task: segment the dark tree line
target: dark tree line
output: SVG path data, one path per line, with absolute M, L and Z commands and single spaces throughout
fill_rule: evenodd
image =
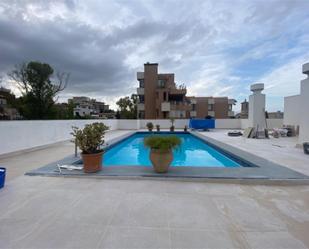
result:
M 137 117 L 137 109 L 138 97 L 136 94 L 132 94 L 131 97 L 127 96 L 119 99 L 116 103 L 118 105 L 119 109 L 119 111 L 117 111 L 117 118 L 120 119 L 136 119 Z
M 59 106 L 55 105 L 58 93 L 65 89 L 68 83 L 70 75 L 69 73 L 61 72 L 54 73 L 54 69 L 48 64 L 35 61 L 30 61 L 32 62 L 16 65 L 14 70 L 8 74 L 9 78 L 16 84 L 22 95 L 16 102 L 16 107 L 24 118 L 29 119 L 51 119 L 56 118 L 59 113 Z

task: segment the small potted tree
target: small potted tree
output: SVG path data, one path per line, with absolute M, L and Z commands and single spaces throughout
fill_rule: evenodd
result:
M 72 134 L 78 147 L 79 147 L 82 152 L 81 154 L 83 162 L 83 168 L 85 173 L 94 173 L 100 171 L 102 168 L 103 150 L 99 147 L 104 144 L 104 137 L 105 133 L 109 128 L 102 123 L 95 122 L 97 123 L 87 124 L 82 130 L 77 127 L 72 127 L 73 131 Z
M 157 132 L 160 132 L 160 125 L 158 124 L 157 123 L 156 128 Z
M 150 148 L 150 160 L 156 173 L 166 173 L 168 170 L 170 165 L 173 160 L 173 149 L 178 147 L 181 143 L 181 139 L 176 136 L 152 136 L 145 138 L 144 141 L 145 146 Z
M 174 125 L 175 119 L 174 118 L 170 118 L 171 125 L 170 130 L 172 132 L 174 132 L 175 128 Z
M 148 131 L 152 132 L 153 128 L 154 128 L 154 126 L 152 122 L 148 122 L 146 125 L 148 129 Z
M 186 133 L 188 128 L 186 124 L 184 127 L 184 133 L 185 131 Z

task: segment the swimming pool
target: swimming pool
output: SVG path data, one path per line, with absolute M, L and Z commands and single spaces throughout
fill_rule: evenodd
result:
M 238 167 L 242 166 L 238 162 L 228 155 L 222 152 L 189 133 L 179 133 L 162 132 L 158 133 L 138 132 L 108 148 L 104 155 L 103 163 L 104 167 L 115 166 L 144 166 L 151 167 L 151 163 L 149 157 L 150 150 L 143 145 L 144 138 L 151 135 L 162 135 L 166 136 L 175 135 L 179 137 L 182 141 L 181 145 L 178 149 L 174 150 L 174 159 L 171 165 L 180 167 L 184 166 L 199 167 Z

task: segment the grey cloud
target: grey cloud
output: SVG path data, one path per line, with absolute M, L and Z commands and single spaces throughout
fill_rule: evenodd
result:
M 218 63 L 225 64 L 227 68 L 222 67 L 222 82 L 232 83 L 227 79 L 235 75 L 223 75 L 227 72 L 233 72 L 239 59 L 228 53 L 228 49 L 247 47 L 248 52 L 252 47 L 261 45 L 264 41 L 256 42 L 260 37 L 269 35 L 274 28 L 289 34 L 294 30 L 299 31 L 297 26 L 287 24 L 297 22 L 296 16 L 304 16 L 305 10 L 308 6 L 304 1 L 280 1 L 280 7 L 278 1 L 236 1 L 230 5 L 226 2 L 185 1 L 165 1 L 161 5 L 156 1 L 104 1 L 97 10 L 94 2 L 71 0 L 58 0 L 54 1 L 42 0 L 31 0 L 8 1 L 3 0 L 0 4 L 0 75 L 5 73 L 12 69 L 15 64 L 31 60 L 40 60 L 51 64 L 55 69 L 71 73 L 70 86 L 66 89 L 66 93 L 114 97 L 131 93 L 137 85 L 135 78 L 135 71 L 142 69 L 143 63 L 147 61 L 160 62 L 160 69 L 175 72 L 179 82 L 185 81 L 191 85 L 190 80 L 204 81 L 203 70 Z M 127 15 L 125 19 L 134 16 L 128 23 L 110 22 L 105 23 L 104 5 L 108 5 L 114 3 L 122 9 Z M 55 4 L 62 3 L 61 8 L 65 9 L 65 16 L 57 15 L 57 10 L 51 18 L 36 18 L 25 12 L 28 3 L 34 3 L 40 13 L 48 15 L 52 11 Z M 90 8 L 81 13 L 80 3 Z M 98 21 L 94 24 L 87 21 L 87 14 L 93 17 L 90 21 Z M 118 13 L 116 8 L 113 17 L 118 22 Z M 133 57 L 130 64 L 126 61 Z M 281 22 L 287 25 L 282 27 Z

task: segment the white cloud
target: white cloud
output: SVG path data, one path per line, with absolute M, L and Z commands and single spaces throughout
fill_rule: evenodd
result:
M 142 69 L 145 62 L 158 62 L 160 72 L 174 72 L 178 83 L 185 83 L 188 87 L 189 94 L 200 96 L 225 95 L 241 101 L 250 94 L 249 85 L 257 81 L 264 81 L 268 86 L 274 85 L 265 91 L 272 99 L 273 106 L 282 106 L 279 96 L 284 96 L 298 92 L 301 64 L 308 60 L 309 33 L 307 29 L 309 22 L 309 1 L 286 1 L 272 0 L 248 1 L 244 0 L 230 1 L 206 1 L 200 0 L 192 1 L 178 0 L 162 1 L 158 4 L 158 0 L 104 1 L 89 0 L 85 1 L 59 0 L 52 1 L 44 0 L 3 0 L 0 4 L 0 28 L 6 28 L 5 36 L 0 36 L 0 52 L 3 58 L 0 62 L 0 75 L 4 73 L 21 59 L 37 59 L 53 63 L 59 68 L 69 68 L 73 79 L 71 87 L 63 96 L 74 94 L 83 94 L 107 100 L 111 105 L 117 97 L 131 93 L 136 86 L 135 72 Z M 256 63 L 251 75 L 240 72 L 239 67 L 267 58 L 270 65 L 266 72 L 260 69 L 262 64 Z M 256 76 L 255 71 L 262 71 Z

